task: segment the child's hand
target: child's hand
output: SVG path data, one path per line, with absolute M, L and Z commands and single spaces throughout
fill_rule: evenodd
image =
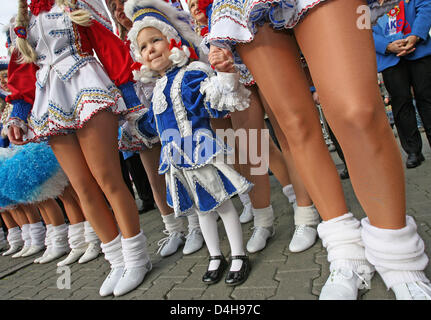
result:
M 228 72 L 232 73 L 236 71 L 234 66 L 233 57 L 232 53 L 227 49 L 223 49 L 212 45 L 210 47 L 210 51 L 208 55 L 209 61 L 211 64 L 217 71 L 222 72 Z

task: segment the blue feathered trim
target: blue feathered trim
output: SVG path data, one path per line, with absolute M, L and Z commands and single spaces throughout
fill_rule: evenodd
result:
M 64 189 L 69 183 L 54 154 L 49 146 L 45 143 L 31 143 L 21 147 L 16 147 L 11 152 L 15 152 L 12 157 L 5 158 L 0 163 L 0 196 L 2 198 L 8 199 L 12 202 L 20 204 L 40 202 L 52 198 L 56 197 L 63 193 Z

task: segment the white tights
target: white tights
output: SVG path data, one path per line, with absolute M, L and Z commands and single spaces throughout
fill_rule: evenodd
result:
M 223 222 L 230 246 L 232 256 L 241 255 L 245 254 L 243 243 L 243 238 L 241 225 L 239 219 L 238 214 L 231 200 L 227 200 L 220 206 L 216 210 Z M 199 220 L 202 232 L 204 238 L 209 252 L 211 256 L 221 255 L 220 244 L 217 222 L 217 216 L 212 212 L 207 213 L 199 212 L 198 213 Z M 242 265 L 242 260 L 236 259 L 232 261 L 231 271 L 239 271 Z M 213 270 L 217 269 L 220 263 L 220 260 L 211 260 L 209 266 L 208 270 Z

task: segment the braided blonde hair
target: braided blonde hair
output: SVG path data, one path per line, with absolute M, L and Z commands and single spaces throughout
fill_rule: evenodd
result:
M 31 63 L 36 61 L 37 55 L 33 48 L 25 38 L 16 37 L 16 47 L 19 53 L 19 58 L 18 63 Z M 18 7 L 18 12 L 17 16 L 15 20 L 15 26 L 24 28 L 27 30 L 29 24 L 28 5 L 26 0 L 19 0 Z
M 77 6 L 77 0 L 56 0 L 56 4 L 66 12 L 69 16 L 69 17 L 75 24 L 83 26 L 89 26 L 91 23 L 91 14 L 87 10 L 81 9 L 74 10 Z M 29 43 L 27 39 L 23 38 L 17 37 L 16 42 L 16 47 L 19 53 L 19 63 L 32 63 L 36 61 L 37 55 L 33 48 Z M 29 20 L 28 7 L 27 0 L 18 0 L 18 13 L 15 22 L 15 26 L 25 28 L 26 30 L 29 24 Z

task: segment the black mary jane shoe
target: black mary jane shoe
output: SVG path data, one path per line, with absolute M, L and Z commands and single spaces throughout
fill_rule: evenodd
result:
M 240 270 L 238 271 L 229 271 L 225 279 L 225 283 L 230 286 L 234 286 L 239 285 L 246 281 L 250 272 L 251 268 L 250 262 L 248 256 L 244 255 L 240 256 L 232 256 L 231 259 L 231 265 L 233 260 L 237 259 L 241 259 L 243 262 Z
M 226 268 L 228 264 L 226 260 L 223 255 L 219 255 L 217 256 L 211 256 L 209 257 L 209 261 L 214 260 L 220 260 L 220 263 L 218 268 L 214 270 L 209 270 L 203 275 L 202 280 L 205 284 L 214 284 L 220 281 Z

